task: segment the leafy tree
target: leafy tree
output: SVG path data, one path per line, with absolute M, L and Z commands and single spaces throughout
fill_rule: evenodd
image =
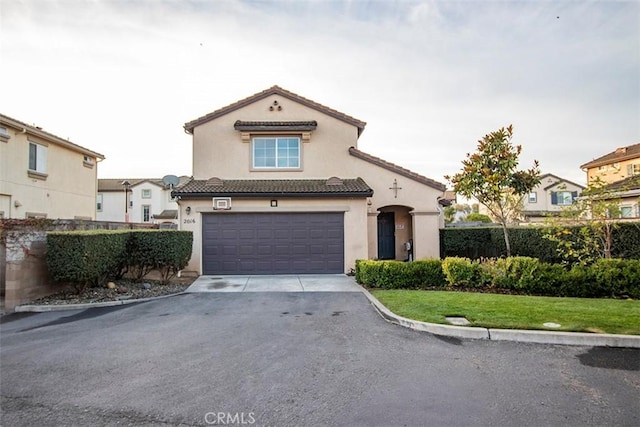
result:
M 589 265 L 601 258 L 611 258 L 613 239 L 613 234 L 619 223 L 617 219 L 623 215 L 620 206 L 622 200 L 620 194 L 630 188 L 640 177 L 627 183 L 627 185 L 613 188 L 596 176 L 573 204 L 563 208 L 559 217 L 547 219 L 543 237 L 557 244 L 557 251 L 567 264 L 577 264 Z M 570 229 L 566 226 L 575 226 Z
M 511 256 L 511 251 L 508 234 L 507 223 L 517 209 L 519 204 L 512 201 L 516 199 L 520 199 L 540 183 L 540 173 L 537 160 L 531 169 L 523 171 L 517 170 L 519 156 L 521 152 L 521 145 L 515 146 L 511 143 L 514 128 L 510 125 L 506 128 L 502 128 L 486 135 L 478 142 L 477 153 L 467 154 L 467 159 L 462 161 L 463 169 L 452 177 L 445 176 L 452 183 L 456 192 L 468 198 L 474 197 L 489 210 L 502 226 L 505 242 L 507 256 Z
M 491 223 L 492 219 L 487 215 L 478 213 L 471 213 L 465 217 L 465 221 L 471 222 L 478 221 L 479 221 L 483 223 Z
M 449 206 L 444 209 L 445 223 L 451 223 L 456 222 L 456 218 L 458 217 L 458 213 L 461 213 L 461 216 L 466 216 L 471 212 L 472 208 L 467 204 L 454 204 Z

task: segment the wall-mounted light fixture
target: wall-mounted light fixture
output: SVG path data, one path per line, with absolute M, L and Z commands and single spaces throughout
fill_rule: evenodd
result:
M 189 206 L 187 206 L 185 210 L 187 215 L 190 215 L 191 211 L 191 207 Z
M 271 200 L 270 202 L 270 206 L 273 207 L 277 207 L 278 205 L 278 201 L 276 200 Z

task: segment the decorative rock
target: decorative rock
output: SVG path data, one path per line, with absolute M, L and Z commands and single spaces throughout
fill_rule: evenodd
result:
M 151 289 L 151 284 L 145 282 L 145 283 L 142 284 L 142 288 L 147 290 L 150 289 Z
M 107 286 L 108 289 L 114 289 L 116 288 L 116 284 L 113 282 L 108 282 L 106 286 Z
M 127 288 L 123 286 L 121 286 L 117 288 L 117 292 L 123 294 L 128 292 Z

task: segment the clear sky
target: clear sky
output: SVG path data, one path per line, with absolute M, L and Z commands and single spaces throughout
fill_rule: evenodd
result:
M 640 1 L 376 1 L 358 0 L 342 1 L 0 0 L 0 112 L 106 155 L 106 160 L 99 165 L 99 177 L 161 177 L 166 174 L 191 175 L 191 137 L 183 132 L 183 123 L 277 84 L 286 89 L 367 122 L 358 148 L 444 183 L 444 175 L 458 172 L 465 154 L 475 150 L 478 138 L 505 125 L 514 124 L 514 142 L 523 146 L 520 167 L 529 168 L 534 158 L 540 161 L 541 169 L 580 183 L 587 181 L 579 166 L 618 147 L 640 142 Z

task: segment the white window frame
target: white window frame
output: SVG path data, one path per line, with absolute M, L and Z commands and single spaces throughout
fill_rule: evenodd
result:
M 267 135 L 265 136 L 256 136 L 252 138 L 251 159 L 251 165 L 254 170 L 302 170 L 302 145 L 300 136 L 290 135 Z M 256 142 L 261 141 L 262 140 L 275 140 L 274 166 L 256 166 Z M 284 140 L 290 140 L 294 138 L 297 142 L 297 166 L 278 166 L 279 160 L 278 155 L 280 151 L 278 145 L 280 141 L 284 142 Z
M 146 199 L 151 199 L 152 197 L 152 190 L 150 189 L 142 189 L 141 192 L 141 198 Z
M 556 194 L 557 205 L 560 206 L 568 206 L 573 204 L 573 199 L 572 192 L 570 191 L 557 191 Z M 568 203 L 564 203 L 567 201 L 564 197 L 560 197 L 561 194 L 568 194 L 568 199 Z
M 46 174 L 47 168 L 47 146 L 30 141 L 29 140 L 28 165 L 28 170 L 34 172 L 41 174 Z M 32 146 L 35 151 L 34 154 L 35 158 L 33 158 L 34 164 L 32 164 Z
M 537 192 L 533 191 L 529 193 L 528 198 L 528 202 L 531 204 L 537 203 Z
M 96 211 L 98 212 L 102 212 L 103 210 L 103 194 L 98 193 L 96 197 Z
M 151 222 L 151 205 L 143 205 L 141 206 L 142 218 L 142 222 L 144 223 Z M 146 220 L 145 218 L 146 215 Z
M 620 208 L 620 218 L 633 218 L 634 216 L 634 210 L 632 205 L 621 205 Z M 627 214 L 624 213 L 627 212 Z

